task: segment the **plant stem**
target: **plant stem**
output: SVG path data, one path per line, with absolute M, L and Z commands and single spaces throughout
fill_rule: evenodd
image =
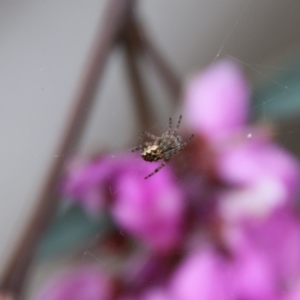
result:
M 132 15 L 130 19 L 132 35 L 135 35 L 135 39 L 136 47 L 140 50 L 142 55 L 150 60 L 159 75 L 160 75 L 171 95 L 175 104 L 179 104 L 178 103 L 181 92 L 182 84 L 181 86 L 181 81 L 179 77 L 171 66 L 163 56 L 159 52 L 153 44 L 148 36 L 146 31 L 141 23 L 136 16 Z
M 149 104 L 149 99 L 148 99 L 145 87 L 143 83 L 141 74 L 139 70 L 138 61 L 137 59 L 139 50 L 136 44 L 136 36 L 132 32 L 132 28 L 129 21 L 128 25 L 124 33 L 124 37 L 123 41 L 125 50 L 125 54 L 128 67 L 129 76 L 134 95 L 135 102 L 137 107 L 140 126 L 142 130 L 149 128 L 151 120 L 153 113 Z
M 38 244 L 42 235 L 46 229 L 58 205 L 60 199 L 60 195 L 57 186 L 64 167 L 65 158 L 74 152 L 79 140 L 92 105 L 96 89 L 100 78 L 103 73 L 106 61 L 111 50 L 117 41 L 134 3 L 134 0 L 109 0 L 107 8 L 104 13 L 104 21 L 99 28 L 95 43 L 87 63 L 83 77 L 80 83 L 79 89 L 74 100 L 74 108 L 72 111 L 60 144 L 56 153 L 57 157 L 49 172 L 38 200 L 38 204 L 16 250 L 12 256 L 0 282 L 0 299 L 9 295 L 14 299 L 20 299 L 26 278 Z

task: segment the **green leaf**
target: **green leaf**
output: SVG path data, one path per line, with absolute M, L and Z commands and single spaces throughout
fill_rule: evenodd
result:
M 82 247 L 87 244 L 100 235 L 105 235 L 111 228 L 110 222 L 107 216 L 103 215 L 96 218 L 89 217 L 79 206 L 72 206 L 66 209 L 61 209 L 54 218 L 49 227 L 38 248 L 38 257 L 42 259 L 64 254 L 74 249 Z
M 286 68 L 282 68 L 278 74 L 271 77 L 268 83 L 254 93 L 254 99 L 251 111 L 256 118 L 273 121 L 284 121 L 299 117 L 300 109 L 300 63 L 298 62 L 291 64 Z

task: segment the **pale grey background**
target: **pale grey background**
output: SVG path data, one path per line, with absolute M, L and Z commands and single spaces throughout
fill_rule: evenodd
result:
M 106 1 L 102 0 L 27 0 L 1 0 L 0 6 L 0 162 L 0 271 L 6 262 L 9 254 L 32 210 L 38 191 L 51 162 L 56 159 L 55 150 L 71 105 L 85 60 Z M 182 78 L 188 77 L 195 71 L 212 63 L 218 53 L 232 56 L 244 62 L 246 71 L 257 81 L 265 79 L 262 75 L 253 71 L 253 65 L 271 63 L 278 68 L 289 53 L 299 51 L 300 1 L 278 0 L 140 0 L 140 15 L 148 26 L 151 35 L 158 46 L 168 58 Z M 85 136 L 83 148 L 86 154 L 100 148 L 118 148 L 129 145 L 137 136 L 135 113 L 123 66 L 123 57 L 117 51 L 111 58 L 98 96 L 99 100 L 93 111 L 93 117 Z M 164 125 L 167 117 L 175 112 L 165 99 L 166 95 L 159 88 L 150 86 L 151 93 L 154 97 L 158 119 L 153 120 L 153 126 Z M 156 84 L 152 77 L 150 83 Z

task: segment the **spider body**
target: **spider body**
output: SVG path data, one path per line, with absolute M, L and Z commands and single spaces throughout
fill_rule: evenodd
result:
M 159 145 L 154 144 L 150 144 L 150 145 L 144 148 L 141 154 L 142 158 L 146 161 L 153 162 L 153 161 L 157 161 L 161 159 L 163 159 L 163 153 Z
M 143 132 L 146 136 L 152 140 L 152 142 L 146 142 L 136 147 L 131 151 L 141 150 L 141 156 L 145 161 L 154 162 L 161 160 L 164 162 L 156 169 L 152 173 L 145 177 L 145 179 L 149 178 L 156 173 L 165 166 L 172 156 L 183 150 L 186 145 L 192 140 L 193 134 L 187 141 L 183 142 L 181 137 L 178 133 L 178 129 L 181 122 L 182 116 L 180 116 L 179 120 L 175 129 L 172 129 L 172 121 L 170 117 L 169 122 L 169 127 L 167 131 L 160 137 L 158 137 L 152 134 L 147 132 Z

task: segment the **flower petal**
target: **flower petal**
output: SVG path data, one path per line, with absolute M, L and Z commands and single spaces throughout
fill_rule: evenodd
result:
M 71 270 L 54 279 L 46 288 L 38 295 L 37 300 L 75 300 L 79 299 L 92 300 L 108 300 L 112 295 L 112 287 L 110 282 L 108 278 L 102 274 L 99 270 L 93 267 L 85 267 Z
M 164 169 L 164 172 L 156 175 L 147 180 L 137 175 L 126 173 L 119 177 L 115 185 L 117 192 L 114 202 L 111 208 L 112 214 L 117 224 L 133 235 L 140 238 L 153 249 L 160 250 L 166 250 L 175 245 L 179 240 L 181 233 L 181 224 L 183 212 L 183 197 L 182 193 L 173 180 L 171 173 L 168 169 Z
M 249 217 L 263 217 L 273 212 L 273 210 L 291 204 L 297 195 L 300 176 L 300 170 L 297 161 L 285 151 L 265 139 L 255 137 L 238 143 L 233 144 L 219 153 L 219 160 L 217 165 L 219 176 L 226 182 L 236 187 L 221 193 L 220 198 L 220 210 L 223 217 L 227 220 L 233 221 Z
M 277 293 L 277 278 L 273 268 L 272 262 L 268 259 L 268 255 L 255 245 L 252 241 L 239 226 L 230 228 L 230 226 L 224 230 L 225 242 L 232 256 L 230 263 L 232 279 L 231 281 L 232 291 L 236 299 L 270 300 L 274 300 Z
M 164 290 L 160 289 L 156 288 L 158 289 L 154 289 L 147 291 L 141 296 L 140 300 L 170 300 L 173 298 L 170 298 Z
M 190 130 L 203 135 L 211 141 L 215 141 L 236 130 L 245 123 L 247 118 L 249 95 L 249 88 L 240 70 L 237 65 L 230 61 L 220 61 L 207 69 L 192 79 L 188 86 L 184 102 L 186 121 L 190 128 Z
M 246 232 L 249 240 L 269 258 L 267 259 L 271 262 L 274 269 L 274 274 L 279 277 L 283 286 L 291 286 L 300 275 L 300 223 L 299 216 L 288 210 L 282 210 L 273 214 L 267 219 L 262 222 L 249 223 L 246 228 Z
M 223 299 L 221 300 L 231 299 L 229 283 L 230 279 L 227 275 L 227 264 L 213 251 L 209 249 L 199 251 L 199 253 L 192 254 L 186 258 L 176 271 L 171 281 L 169 292 L 171 296 L 171 299 L 178 300 L 197 300 L 201 299 L 210 300 Z

